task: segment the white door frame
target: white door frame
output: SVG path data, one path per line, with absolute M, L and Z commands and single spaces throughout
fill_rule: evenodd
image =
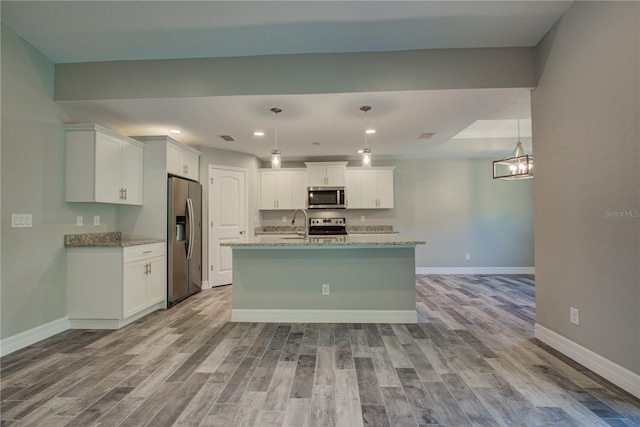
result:
M 247 168 L 243 168 L 220 165 L 213 164 L 209 164 L 207 187 L 207 194 L 210 195 L 211 185 L 213 178 L 213 170 L 225 170 L 238 172 L 242 172 L 244 175 L 244 202 L 245 208 L 244 217 L 246 232 L 248 236 L 253 236 L 253 229 L 249 229 L 249 208 L 248 179 L 248 174 L 249 170 Z M 212 287 L 209 278 L 210 273 L 213 269 L 214 264 L 212 246 L 215 239 L 211 238 L 212 229 L 211 224 L 211 214 L 213 207 L 212 205 L 213 201 L 210 196 L 208 202 L 207 222 L 206 226 L 208 246 L 207 279 L 207 288 Z

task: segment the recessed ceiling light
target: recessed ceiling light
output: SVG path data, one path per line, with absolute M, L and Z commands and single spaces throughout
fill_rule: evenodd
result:
M 262 131 L 256 131 L 252 134 L 255 136 L 260 136 L 260 137 L 265 135 L 266 134 Z
M 374 129 L 367 129 L 365 132 L 368 134 L 375 134 L 376 132 L 376 130 Z
M 169 132 L 173 134 L 181 134 L 182 132 L 181 130 L 177 129 L 169 129 Z

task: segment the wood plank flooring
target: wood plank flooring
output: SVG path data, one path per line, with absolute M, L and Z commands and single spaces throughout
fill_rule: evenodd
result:
M 576 363 L 532 338 L 535 319 L 534 276 L 441 276 L 416 276 L 418 324 L 275 324 L 230 322 L 231 286 L 204 291 L 169 310 L 154 313 L 118 331 L 70 330 L 0 359 L 1 426 L 449 426 L 640 426 L 640 401 Z

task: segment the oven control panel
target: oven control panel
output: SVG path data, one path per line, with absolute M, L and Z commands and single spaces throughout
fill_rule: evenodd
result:
M 308 221 L 310 221 L 310 226 L 344 226 L 345 224 L 345 218 L 312 218 Z

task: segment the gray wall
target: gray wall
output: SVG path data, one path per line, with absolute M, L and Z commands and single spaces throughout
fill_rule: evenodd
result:
M 394 209 L 378 210 L 348 210 L 312 212 L 312 216 L 344 216 L 350 225 L 391 225 L 401 234 L 425 240 L 427 244 L 416 248 L 416 266 L 421 267 L 534 267 L 533 230 L 533 180 L 517 181 L 501 181 L 492 179 L 491 159 L 439 159 L 435 160 L 380 160 L 376 166 L 396 166 L 394 173 Z M 282 215 L 291 220 L 292 211 L 262 211 L 263 225 L 290 225 L 282 223 Z M 471 260 L 465 260 L 465 253 L 471 253 Z M 365 223 L 360 222 L 360 215 L 365 215 Z M 296 167 L 300 165 L 291 163 L 283 166 Z
M 638 216 L 640 209 L 639 67 L 640 4 L 636 2 L 576 2 L 538 46 L 539 85 L 532 93 L 533 138 L 535 142 L 536 170 L 534 199 L 537 306 L 537 323 L 640 375 L 640 253 L 639 249 L 640 223 Z M 580 309 L 580 327 L 569 323 L 569 306 Z
M 258 215 L 258 169 L 260 165 L 260 161 L 253 155 L 231 151 L 209 148 L 200 148 L 201 153 L 200 160 L 200 182 L 203 186 L 203 228 L 202 245 L 203 275 L 202 280 L 207 282 L 209 270 L 209 227 L 206 225 L 209 224 L 209 193 L 210 189 L 209 170 L 210 165 L 226 166 L 247 169 L 248 173 L 245 177 L 245 184 L 248 190 L 249 200 L 248 208 L 249 216 L 248 230 L 252 235 L 254 227 L 258 225 L 254 220 Z
M 304 54 L 219 58 L 125 61 L 61 64 L 56 64 L 55 100 L 159 98 L 168 97 L 278 94 L 337 93 L 374 91 L 530 87 L 535 84 L 533 47 L 476 49 L 443 49 L 390 52 Z
M 53 94 L 54 65 L 3 24 L 2 28 L 1 65 L 2 116 L 1 189 L 2 198 L 1 215 L 1 294 L 1 328 L 0 335 L 2 339 L 55 320 L 66 317 L 66 264 L 63 236 L 68 233 L 117 230 L 115 206 L 92 204 L 68 204 L 64 202 L 65 176 L 64 131 L 61 125 L 60 111 L 52 100 Z M 11 213 L 32 213 L 34 227 L 11 229 Z M 102 226 L 85 225 L 81 228 L 75 226 L 76 215 L 84 215 L 85 224 L 92 224 L 95 213 L 101 215 Z

